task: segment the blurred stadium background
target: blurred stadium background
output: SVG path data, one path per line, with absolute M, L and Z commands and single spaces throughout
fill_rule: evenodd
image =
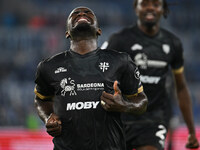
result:
M 132 0 L 0 0 L 0 119 L 0 150 L 47 150 L 52 149 L 51 137 L 46 134 L 42 123 L 36 114 L 33 103 L 34 95 L 33 91 L 34 87 L 34 77 L 37 65 L 40 60 L 59 52 L 69 49 L 69 43 L 65 38 L 65 22 L 70 11 L 74 8 L 81 5 L 86 6 L 95 11 L 101 28 L 104 33 L 99 38 L 99 47 L 108 38 L 110 34 L 117 31 L 123 27 L 134 23 L 136 19 L 132 9 Z M 172 4 L 170 7 L 170 14 L 168 18 L 162 20 L 162 25 L 179 36 L 183 42 L 185 59 L 185 74 L 192 98 L 194 118 L 199 139 L 200 139 L 200 58 L 199 60 L 200 52 L 200 9 L 200 0 L 167 0 Z M 174 123 L 175 131 L 173 136 L 174 146 L 174 150 L 184 150 L 184 143 L 186 140 L 187 131 L 185 125 L 175 102 L 176 105 L 173 110 L 174 112 Z

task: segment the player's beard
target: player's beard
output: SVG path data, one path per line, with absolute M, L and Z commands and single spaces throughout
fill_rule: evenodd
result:
M 71 36 L 73 39 L 77 38 L 81 39 L 79 38 L 87 38 L 94 37 L 96 33 L 95 28 L 90 25 L 91 24 L 85 23 L 80 23 L 82 24 L 78 24 L 71 32 Z
M 154 21 L 150 22 L 147 21 L 143 23 L 148 29 L 152 29 L 154 25 L 155 27 L 156 23 L 155 21 L 154 23 Z

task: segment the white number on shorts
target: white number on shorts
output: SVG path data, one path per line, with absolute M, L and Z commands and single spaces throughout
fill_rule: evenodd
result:
M 164 149 L 165 139 L 165 135 L 167 131 L 165 127 L 166 126 L 160 125 L 158 126 L 159 130 L 160 131 L 157 131 L 155 135 L 160 138 L 159 142 L 162 146 Z

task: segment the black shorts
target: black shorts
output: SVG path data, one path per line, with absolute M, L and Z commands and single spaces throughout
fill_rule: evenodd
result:
M 159 123 L 144 123 L 140 124 L 135 124 L 129 125 L 131 124 L 125 125 L 126 134 L 126 138 L 127 150 L 132 150 L 136 148 L 141 146 L 145 146 L 149 145 L 154 146 L 159 150 L 164 150 L 164 146 L 167 132 L 167 126 L 163 124 Z

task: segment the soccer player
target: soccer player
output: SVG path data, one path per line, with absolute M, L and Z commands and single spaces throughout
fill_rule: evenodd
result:
M 138 67 L 141 74 L 141 79 L 144 89 L 149 101 L 147 109 L 147 112 L 140 116 L 123 115 L 123 118 L 126 130 L 127 145 L 127 149 L 131 150 L 134 148 L 137 150 L 163 150 L 170 117 L 170 109 L 169 96 L 165 87 L 166 78 L 169 70 L 173 72 L 179 104 L 182 114 L 187 125 L 189 134 L 186 146 L 188 148 L 195 148 L 200 147 L 196 137 L 192 113 L 191 101 L 184 76 L 184 64 L 182 44 L 179 38 L 172 33 L 160 27 L 160 20 L 162 16 L 167 17 L 169 10 L 166 0 L 134 0 L 134 6 L 137 17 L 137 25 L 125 28 L 111 36 L 108 41 L 103 44 L 102 48 L 107 47 L 109 49 L 114 49 L 121 52 L 127 52 Z
M 73 10 L 68 17 L 66 24 L 67 24 L 66 38 L 70 38 L 70 50 L 58 54 L 39 63 L 36 74 L 35 101 L 36 108 L 40 117 L 44 121 L 48 134 L 53 135 L 54 150 L 125 150 L 125 142 L 122 122 L 120 116 L 121 112 L 127 113 L 140 114 L 146 111 L 147 99 L 143 91 L 143 88 L 140 82 L 139 72 L 136 66 L 127 54 L 109 50 L 102 50 L 97 47 L 97 37 L 102 33 L 98 26 L 96 17 L 92 10 L 86 7 L 78 7 Z

